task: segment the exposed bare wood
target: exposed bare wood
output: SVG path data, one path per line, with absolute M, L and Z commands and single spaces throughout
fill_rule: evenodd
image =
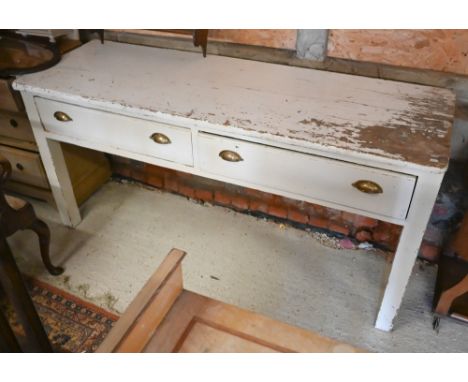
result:
M 214 40 L 210 40 L 207 50 L 209 55 L 218 55 L 300 67 L 337 72 L 361 76 L 408 82 L 423 85 L 443 87 L 455 90 L 458 97 L 464 98 L 468 103 L 468 77 L 451 73 L 394 66 L 385 64 L 358 61 L 329 57 L 322 61 L 303 59 L 297 57 L 294 51 L 269 47 L 227 43 Z M 120 30 L 105 30 L 106 39 L 119 42 L 190 51 L 197 51 L 190 42 L 175 38 L 149 35 L 141 30 L 124 31 Z
M 130 351 L 138 351 L 145 346 L 148 339 L 146 335 L 154 330 L 162 320 L 174 301 L 182 290 L 182 282 L 180 264 L 186 253 L 177 249 L 173 249 L 168 255 L 132 302 L 111 332 L 106 338 L 99 348 L 97 352 Z
M 67 225 L 74 226 L 80 222 L 80 217 L 58 142 L 65 142 L 170 168 L 372 217 L 404 226 L 376 323 L 379 329 L 391 330 L 407 284 L 449 157 L 449 146 L 454 107 L 454 94 L 448 90 L 229 58 L 210 56 L 205 60 L 197 54 L 114 43 L 91 42 L 72 53 L 57 66 L 47 71 L 21 77 L 15 85 L 21 91 L 62 220 Z M 208 149 L 202 142 L 207 135 L 220 137 L 222 144 L 215 150 Z M 310 167 L 325 174 L 313 187 L 303 182 L 314 174 Z M 172 152 L 166 147 L 177 130 L 186 137 L 186 141 L 174 139 L 174 147 L 182 148 Z M 374 183 L 378 192 L 371 195 L 354 185 Z M 375 175 L 379 179 L 341 176 L 355 173 L 359 165 L 361 174 Z M 332 164 L 338 161 L 345 171 L 338 171 Z M 333 198 L 323 194 L 333 185 Z M 101 128 L 94 130 L 93 123 L 97 121 Z M 154 148 L 155 143 L 167 148 Z M 234 153 L 226 156 L 226 149 Z
M 342 342 L 321 336 L 313 332 L 291 326 L 249 311 L 187 291 L 184 291 L 162 323 L 147 346 L 144 352 L 165 352 L 182 351 L 219 352 L 223 351 L 232 352 L 236 351 L 245 352 L 259 351 L 292 352 L 355 352 L 360 350 Z
M 205 122 L 229 131 L 234 129 L 248 135 L 261 134 L 275 140 L 306 142 L 317 147 L 332 148 L 346 152 L 360 153 L 437 168 L 445 168 L 448 162 L 450 145 L 450 134 L 455 104 L 454 95 L 448 90 L 291 67 L 213 56 L 203 59 L 198 55 L 162 49 L 150 49 L 132 45 L 109 43 L 102 45 L 94 40 L 68 55 L 56 66 L 46 71 L 20 77 L 16 82 L 15 87 L 37 95 L 57 97 L 73 102 L 111 102 L 116 109 L 124 109 L 127 105 L 150 112 Z M 81 67 L 92 67 L 93 71 L 79 71 L 80 80 L 69 74 Z M 127 89 L 117 93 L 114 89 Z M 153 66 L 157 61 L 157 71 Z M 112 75 L 108 70 L 112 66 Z
M 341 342 L 321 336 L 315 333 L 291 326 L 268 318 L 185 290 L 181 293 L 181 274 L 180 261 L 183 257 L 182 252 L 173 250 L 164 261 L 154 275 L 143 288 L 98 350 L 100 352 L 278 352 L 356 352 L 361 350 Z M 179 297 L 175 300 L 174 289 Z M 175 275 L 174 282 L 169 282 Z
M 448 315 L 451 306 L 454 300 L 458 297 L 468 292 L 468 274 L 463 279 L 451 288 L 444 291 L 441 295 L 435 310 L 436 313 L 443 315 Z

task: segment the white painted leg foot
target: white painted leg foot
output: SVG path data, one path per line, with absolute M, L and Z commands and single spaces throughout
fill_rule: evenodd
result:
M 407 221 L 403 229 L 387 283 L 383 298 L 376 322 L 375 327 L 385 331 L 393 330 L 394 320 L 397 314 L 418 253 L 424 233 L 438 193 L 443 176 L 442 174 L 435 174 L 424 177 L 419 177 L 408 214 Z

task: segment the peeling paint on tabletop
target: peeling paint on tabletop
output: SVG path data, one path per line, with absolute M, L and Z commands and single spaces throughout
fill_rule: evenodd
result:
M 151 115 L 164 116 L 166 120 L 185 118 L 206 123 L 216 128 L 241 130 L 248 134 L 258 134 L 270 140 L 304 142 L 320 147 L 330 147 L 350 153 L 361 153 L 436 168 L 445 168 L 448 162 L 450 146 L 450 133 L 453 119 L 455 99 L 453 93 L 444 89 L 301 68 L 209 55 L 205 60 L 199 54 L 110 42 L 103 44 L 93 41 L 70 53 L 56 66 L 45 71 L 19 77 L 14 84 L 16 88 L 36 95 L 92 104 L 99 104 L 117 110 L 142 110 Z

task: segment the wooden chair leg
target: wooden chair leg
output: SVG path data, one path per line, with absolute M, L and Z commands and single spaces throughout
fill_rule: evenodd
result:
M 462 280 L 451 288 L 443 292 L 440 297 L 435 312 L 442 315 L 448 315 L 451 306 L 454 300 L 458 297 L 468 292 L 468 274 Z
M 0 282 L 9 300 L 12 304 L 18 316 L 18 320 L 23 327 L 26 334 L 27 339 L 30 343 L 31 347 L 30 351 L 37 352 L 52 352 L 52 348 L 38 314 L 30 297 L 24 282 L 5 238 L 0 233 Z
M 51 262 L 49 254 L 50 240 L 50 230 L 46 223 L 39 219 L 36 219 L 28 228 L 35 232 L 39 238 L 40 249 L 41 255 L 42 260 L 49 273 L 53 275 L 59 275 L 64 272 L 64 268 L 54 266 Z
M 17 353 L 22 351 L 7 319 L 4 315 L 2 311 L 0 311 L 0 352 L 5 353 Z

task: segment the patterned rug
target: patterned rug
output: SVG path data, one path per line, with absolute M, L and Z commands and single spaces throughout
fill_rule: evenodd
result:
M 51 343 L 56 352 L 94 352 L 101 343 L 112 327 L 118 316 L 55 287 L 37 280 L 29 279 L 27 282 L 29 291 Z M 11 308 L 3 304 L 3 309 L 7 309 L 7 315 L 16 334 L 24 337 L 24 332 L 21 326 L 17 321 Z

